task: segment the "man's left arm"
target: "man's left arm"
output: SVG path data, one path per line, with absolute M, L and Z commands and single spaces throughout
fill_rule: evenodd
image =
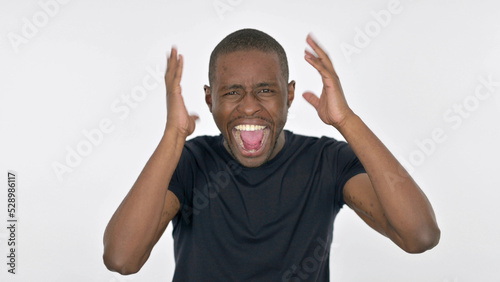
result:
M 344 137 L 364 167 L 367 173 L 359 174 L 348 180 L 344 187 L 344 200 L 368 225 L 389 238 L 406 252 L 413 253 L 421 253 L 434 247 L 439 241 L 440 233 L 432 206 L 423 192 L 393 155 L 357 115 L 348 106 L 338 77 L 328 56 L 309 34 L 307 41 L 316 54 L 306 51 L 305 60 L 317 69 L 323 79 L 323 90 L 320 97 L 310 92 L 306 92 L 302 95 L 309 103 L 315 107 L 321 120 L 327 124 L 334 126 Z

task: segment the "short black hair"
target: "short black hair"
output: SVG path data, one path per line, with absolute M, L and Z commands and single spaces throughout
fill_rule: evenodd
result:
M 268 53 L 275 53 L 277 54 L 282 74 L 286 82 L 288 82 L 289 74 L 288 64 L 286 54 L 282 46 L 271 36 L 261 31 L 254 29 L 250 29 L 242 29 L 234 32 L 225 37 L 214 49 L 211 54 L 209 64 L 209 82 L 211 85 L 215 78 L 215 72 L 217 60 L 221 54 L 223 55 L 238 51 L 257 50 Z

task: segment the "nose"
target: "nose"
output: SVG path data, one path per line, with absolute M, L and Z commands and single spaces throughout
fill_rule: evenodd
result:
M 238 106 L 238 111 L 245 115 L 246 116 L 251 116 L 257 113 L 261 110 L 261 106 L 259 102 L 256 98 L 252 93 L 246 93 L 242 99 L 241 100 Z

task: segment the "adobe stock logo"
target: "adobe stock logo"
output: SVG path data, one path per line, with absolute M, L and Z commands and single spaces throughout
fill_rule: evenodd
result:
M 13 49 L 17 54 L 21 45 L 26 44 L 39 33 L 42 28 L 46 27 L 50 20 L 58 15 L 61 9 L 61 5 L 66 5 L 70 0 L 49 0 L 47 1 L 38 1 L 38 5 L 41 9 L 32 15 L 31 20 L 25 17 L 21 18 L 23 23 L 19 33 L 13 32 L 9 32 L 7 35 Z
M 484 103 L 497 92 L 496 90 L 500 85 L 500 81 L 493 80 L 493 76 L 491 74 L 487 76 L 482 76 L 478 78 L 478 82 L 473 93 L 471 93 L 465 97 L 459 102 L 454 104 L 445 111 L 442 115 L 444 122 L 448 125 L 450 129 L 443 127 L 437 127 L 432 130 L 430 136 L 421 140 L 418 139 L 414 141 L 417 148 L 410 153 L 406 159 L 405 158 L 397 157 L 405 169 L 411 174 L 415 169 L 415 167 L 422 166 L 429 157 L 436 152 L 437 148 L 442 146 L 445 141 L 448 140 L 449 134 L 446 132 L 455 131 L 462 127 L 465 121 L 473 117 L 473 113 L 480 108 L 481 103 Z
M 370 13 L 374 20 L 369 21 L 365 24 L 363 29 L 356 27 L 354 28 L 355 34 L 353 40 L 353 45 L 345 42 L 340 43 L 340 48 L 348 63 L 352 61 L 351 57 L 355 54 L 360 54 L 363 49 L 369 46 L 373 39 L 379 35 L 382 31 L 384 27 L 385 28 L 391 23 L 393 15 L 401 14 L 403 8 L 400 4 L 399 0 L 390 0 L 387 5 L 387 9 L 380 10 L 379 12 L 371 11 Z

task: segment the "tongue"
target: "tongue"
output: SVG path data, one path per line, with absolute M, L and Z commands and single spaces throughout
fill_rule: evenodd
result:
M 246 150 L 256 150 L 260 147 L 263 136 L 264 131 L 262 130 L 257 130 L 253 131 L 242 131 L 240 132 L 240 136 L 243 142 L 244 146 Z

